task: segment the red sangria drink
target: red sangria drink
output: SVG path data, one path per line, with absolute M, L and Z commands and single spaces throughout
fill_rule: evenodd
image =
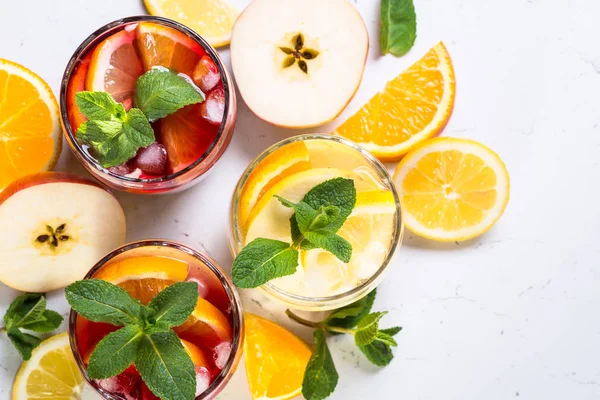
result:
M 236 108 L 235 92 L 229 74 L 215 50 L 202 38 L 185 26 L 164 18 L 143 16 L 126 18 L 109 24 L 94 32 L 76 51 L 65 70 L 60 95 L 62 121 L 67 140 L 74 153 L 88 171 L 101 181 L 116 189 L 140 193 L 160 193 L 188 187 L 212 167 L 221 156 L 230 141 L 235 122 Z
M 87 275 L 84 280 L 93 279 L 108 282 L 123 289 L 143 305 L 147 305 L 166 288 L 178 282 L 193 282 L 197 285 L 198 295 L 195 307 L 184 323 L 172 328 L 193 363 L 196 376 L 196 399 L 211 399 L 221 391 L 233 374 L 241 358 L 243 338 L 243 316 L 239 297 L 228 277 L 212 259 L 180 244 L 161 241 L 145 241 L 130 244 L 116 250 L 100 261 Z M 78 365 L 89 384 L 106 399 L 144 400 L 159 399 L 149 388 L 133 363 L 121 373 L 107 379 L 92 379 L 88 370 L 90 359 L 103 338 L 123 327 L 108 323 L 91 321 L 73 310 L 70 315 L 69 330 L 71 345 Z

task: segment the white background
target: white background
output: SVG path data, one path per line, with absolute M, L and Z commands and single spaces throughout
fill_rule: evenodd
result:
M 320 131 L 329 132 L 394 77 L 442 39 L 452 56 L 456 72 L 457 94 L 454 114 L 442 135 L 471 138 L 490 146 L 504 159 L 511 175 L 511 200 L 504 216 L 490 233 L 467 243 L 440 245 L 413 236 L 409 231 L 381 287 L 374 309 L 391 311 L 382 324 L 404 326 L 393 363 L 385 369 L 373 368 L 354 347 L 350 338 L 330 338 L 330 346 L 341 378 L 333 399 L 587 399 L 600 398 L 600 272 L 599 268 L 600 144 L 600 3 L 596 0 L 415 0 L 419 31 L 415 46 L 405 57 L 380 56 L 377 39 L 379 0 L 355 0 L 370 30 L 371 46 L 363 84 L 344 115 Z M 229 200 L 237 180 L 248 163 L 267 146 L 295 133 L 270 126 L 257 119 L 240 100 L 237 127 L 231 146 L 206 180 L 184 193 L 160 197 L 118 195 L 127 213 L 128 241 L 159 236 L 180 241 L 214 256 L 226 269 L 232 264 L 227 242 Z M 116 18 L 145 13 L 138 0 L 0 0 L 0 56 L 23 64 L 40 74 L 58 95 L 60 77 L 73 51 L 89 33 Z M 13 378 L 20 361 L 5 337 L 0 337 L 0 399 L 8 399 Z M 248 400 L 242 368 L 222 398 Z M 57 169 L 84 173 L 66 146 Z M 0 285 L 0 311 L 1 315 L 16 293 Z M 50 306 L 66 314 L 67 308 L 61 292 L 50 294 Z M 220 51 L 228 62 L 229 50 Z M 248 2 L 237 0 L 240 9 Z M 281 313 L 269 316 L 282 320 Z M 258 305 L 247 302 L 255 312 Z

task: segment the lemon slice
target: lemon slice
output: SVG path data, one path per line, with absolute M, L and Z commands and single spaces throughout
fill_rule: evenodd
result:
M 493 151 L 481 144 L 471 140 L 448 138 L 440 138 L 427 141 L 403 158 L 396 169 L 394 180 L 400 193 L 406 225 L 410 230 L 421 236 L 440 241 L 456 241 L 469 239 L 488 231 L 502 215 L 509 201 L 509 175 L 503 162 Z
M 14 382 L 12 400 L 48 399 L 57 400 L 92 399 L 101 399 L 93 390 L 86 390 L 87 385 L 77 366 L 70 347 L 68 335 L 64 333 L 56 335 L 45 340 L 34 350 L 29 361 L 24 362 L 18 372 Z
M 170 18 L 187 26 L 195 31 L 210 43 L 213 47 L 220 47 L 229 44 L 231 37 L 232 28 L 239 15 L 238 10 L 228 2 L 224 0 L 144 0 L 144 4 L 150 14 L 152 15 Z

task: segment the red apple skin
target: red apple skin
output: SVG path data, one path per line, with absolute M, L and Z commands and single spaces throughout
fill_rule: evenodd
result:
M 16 193 L 27 188 L 39 185 L 53 183 L 74 183 L 91 185 L 110 192 L 100 184 L 90 179 L 78 176 L 73 174 L 62 172 L 39 172 L 22 177 L 10 183 L 0 194 L 0 206 L 9 198 Z

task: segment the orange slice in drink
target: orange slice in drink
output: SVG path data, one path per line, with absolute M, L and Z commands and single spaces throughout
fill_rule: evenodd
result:
M 88 71 L 86 82 L 86 90 L 91 91 L 105 91 L 112 95 L 115 101 L 120 102 L 127 102 L 132 99 L 135 89 L 135 85 L 138 77 L 143 73 L 141 64 L 134 47 L 134 42 L 136 38 L 135 31 L 130 29 L 125 29 L 110 36 L 102 42 L 94 49 Z
M 421 236 L 440 241 L 457 241 L 470 239 L 483 233 L 490 229 L 503 213 L 509 200 L 509 175 L 503 162 L 493 151 L 481 144 L 471 140 L 448 138 L 439 138 L 426 141 L 406 156 L 399 164 L 394 175 L 394 179 L 399 191 L 406 226 L 412 231 Z
M 166 287 L 176 282 L 184 281 L 188 275 L 188 267 L 186 262 L 166 257 L 148 256 L 124 259 L 108 265 L 102 268 L 95 278 L 104 280 L 120 286 L 144 304 L 149 303 L 152 298 Z M 195 310 L 185 323 L 175 329 L 176 333 L 185 340 L 204 343 L 209 347 L 213 347 L 222 342 L 231 342 L 232 338 L 231 328 L 227 319 L 222 312 L 204 298 L 199 297 Z
M 271 321 L 246 312 L 245 317 L 246 334 L 244 344 L 244 352 L 246 371 L 251 393 L 253 400 L 279 400 L 290 399 L 296 396 L 300 395 L 304 373 L 311 355 L 311 350 L 308 345 L 296 336 L 281 326 Z
M 378 93 L 354 115 L 337 128 L 334 134 L 345 137 L 361 145 L 382 161 L 397 161 L 418 143 L 441 132 L 451 116 L 454 104 L 455 90 L 455 82 L 454 73 L 450 57 L 444 45 L 440 42 L 410 68 L 388 83 L 384 91 Z
M 239 199 L 239 214 L 240 222 L 243 227 L 251 211 L 262 196 L 272 187 L 278 182 L 291 175 L 301 171 L 308 170 L 311 166 L 309 155 L 306 145 L 302 142 L 295 142 L 279 148 L 268 155 L 255 166 L 245 183 Z
M 201 58 L 205 53 L 201 46 L 194 40 L 190 37 L 174 29 L 155 23 L 140 23 L 136 29 L 138 49 L 141 57 L 145 72 L 155 66 L 160 66 L 173 69 L 179 73 L 192 77 L 197 64 Z
M 62 149 L 62 140 L 59 119 L 59 110 L 56 99 L 48 85 L 37 75 L 23 66 L 0 58 L 0 192 L 10 183 L 20 177 L 37 172 L 50 170 L 54 167 Z
M 86 91 L 86 79 L 92 54 L 88 54 L 79 64 L 71 76 L 67 90 L 67 111 L 69 120 L 73 133 L 75 133 L 80 125 L 88 119 L 80 111 L 76 103 L 76 94 L 81 91 Z

